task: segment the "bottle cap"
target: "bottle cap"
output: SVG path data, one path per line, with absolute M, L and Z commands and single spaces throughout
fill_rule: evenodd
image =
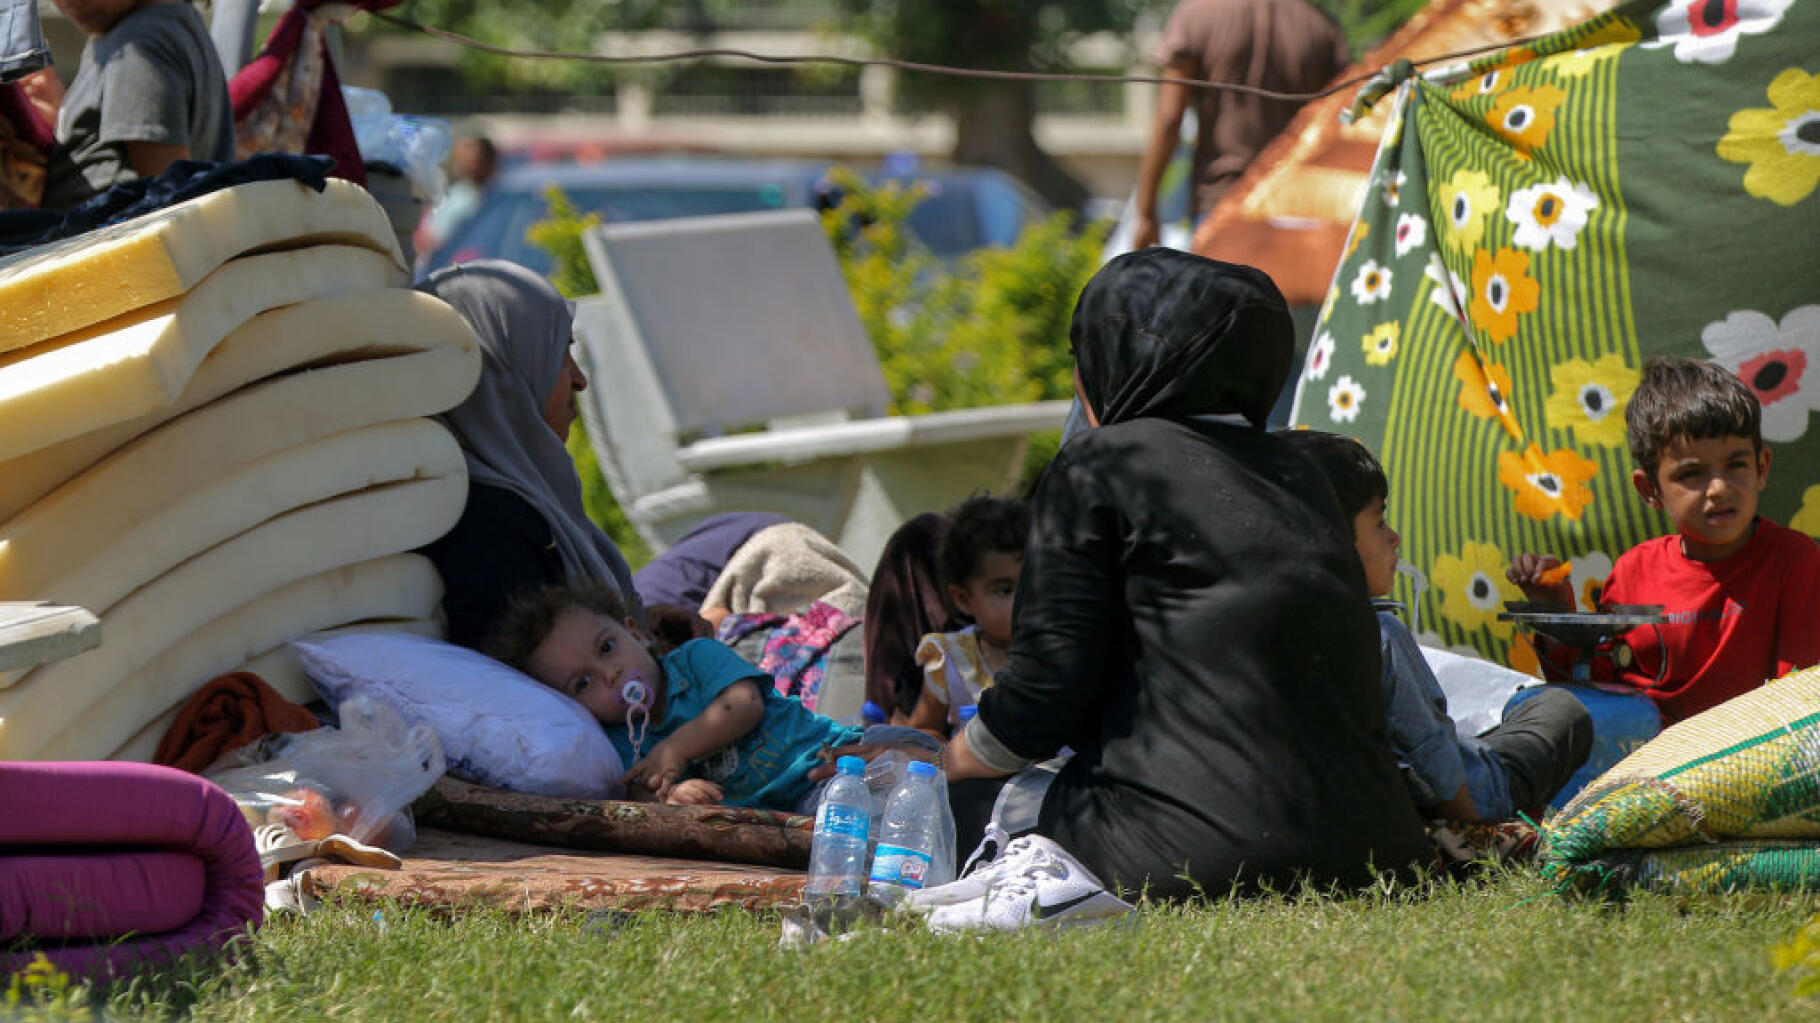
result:
M 865 768 L 865 762 L 862 758 L 855 756 L 841 756 L 836 763 L 837 771 L 844 774 L 863 775 Z
M 884 710 L 877 703 L 867 700 L 863 705 L 861 718 L 866 722 L 882 724 L 886 722 L 888 717 Z
M 967 705 L 957 709 L 957 716 L 960 722 L 964 724 L 970 721 L 977 715 L 978 709 L 977 705 Z
M 924 777 L 934 777 L 937 773 L 937 768 L 933 764 L 922 761 L 911 761 L 907 768 L 909 774 Z

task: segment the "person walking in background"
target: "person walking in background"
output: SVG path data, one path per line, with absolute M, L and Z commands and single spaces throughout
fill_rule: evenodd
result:
M 478 211 L 487 186 L 497 172 L 497 150 L 493 142 L 485 136 L 470 136 L 457 139 L 452 148 L 450 158 L 450 183 L 442 198 L 426 211 L 418 228 L 415 244 L 418 253 L 427 256 L 448 239 L 459 226 Z
M 1165 77 L 1237 84 L 1286 93 L 1308 93 L 1322 88 L 1348 65 L 1347 43 L 1335 23 L 1304 0 L 1181 0 L 1168 19 L 1154 57 Z M 1133 249 L 1158 244 L 1157 192 L 1166 167 L 1178 143 L 1184 113 L 1192 101 L 1197 119 L 1189 219 L 1206 214 L 1258 153 L 1293 118 L 1301 103 L 1265 98 L 1233 90 L 1197 88 L 1182 84 L 1161 84 L 1158 89 L 1148 140 L 1141 156 L 1136 193 L 1137 218 Z

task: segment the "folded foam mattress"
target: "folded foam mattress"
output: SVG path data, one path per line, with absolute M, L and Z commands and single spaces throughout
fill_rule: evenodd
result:
M 227 335 L 258 314 L 287 305 L 333 295 L 400 287 L 405 276 L 385 255 L 353 246 L 332 245 L 246 256 L 229 262 L 181 297 L 41 344 L 0 355 L 0 460 L 169 405 L 183 392 L 197 366 Z
M 290 512 L 260 525 L 181 564 L 100 614 L 105 641 L 99 648 L 34 669 L 0 692 L 0 759 L 32 759 L 45 741 L 65 730 L 102 697 L 120 687 L 138 668 L 205 624 L 254 599 L 304 577 L 384 555 L 415 549 L 446 532 L 458 517 L 467 497 L 466 471 L 454 474 L 385 485 Z
M 409 393 L 452 393 L 467 386 L 466 365 L 436 365 L 456 352 L 432 352 L 336 367 L 278 381 L 273 389 L 294 392 L 300 416 L 263 418 L 267 402 L 243 402 L 240 415 L 208 416 L 214 405 L 159 429 L 64 485 L 0 527 L 0 600 L 52 599 L 98 612 L 175 565 L 268 519 L 300 507 L 379 484 L 460 472 L 466 466 L 459 445 L 441 424 L 422 418 L 364 425 L 320 435 L 321 426 L 356 422 L 391 404 L 383 388 L 403 385 Z M 410 366 L 388 367 L 386 363 L 418 363 L 423 391 L 411 389 Z M 239 424 L 244 430 L 215 432 Z M 300 442 L 278 447 L 293 436 Z
M 22 969 L 41 953 L 66 974 L 102 978 L 217 950 L 234 935 L 259 922 L 263 911 L 263 873 L 249 826 L 230 796 L 200 777 L 145 763 L 0 763 L 0 976 Z
M 407 269 L 387 216 L 369 192 L 350 182 L 332 178 L 322 193 L 290 180 L 256 181 L 205 195 L 129 220 L 0 259 L 0 353 L 37 344 L 182 295 L 227 261 L 249 252 L 324 244 L 356 245 L 384 254 L 402 271 Z
M 303 369 L 453 348 L 478 371 L 478 342 L 463 318 L 439 299 L 406 289 L 385 289 L 328 297 L 283 307 L 257 316 L 234 330 L 202 361 L 175 400 L 123 420 L 110 411 L 123 397 L 113 392 L 109 366 L 94 366 L 64 414 L 66 440 L 0 460 L 0 523 L 145 432 L 259 381 Z M 369 411 L 366 422 L 407 417 L 425 404 L 397 388 L 389 399 Z M 0 445 L 17 446 L 6 440 L 14 430 L 33 430 L 6 403 L 0 403 Z
M 207 681 L 288 648 L 289 640 L 362 622 L 412 629 L 435 614 L 443 587 L 429 560 L 415 554 L 396 554 L 318 573 L 274 590 L 200 626 L 139 667 L 75 714 L 63 729 L 32 745 L 33 756 L 44 759 L 100 759 L 109 757 L 152 722 L 172 713 Z M 316 697 L 305 676 L 261 664 L 255 672 L 289 701 L 304 703 Z M 148 759 L 168 726 L 167 720 L 141 759 Z

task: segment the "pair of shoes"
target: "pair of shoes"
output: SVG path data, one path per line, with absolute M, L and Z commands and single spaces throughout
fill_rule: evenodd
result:
M 284 865 L 317 855 L 318 842 L 298 838 L 290 827 L 281 823 L 270 823 L 255 827 L 253 834 L 266 882 L 270 883 L 278 880 Z
M 1132 916 L 1136 908 L 1106 891 L 1102 883 L 1059 845 L 1041 835 L 1026 835 L 1005 845 L 1000 856 L 958 881 L 905 897 L 910 909 L 927 915 L 927 927 L 934 932 L 1013 930 L 1029 927 L 1057 928 Z

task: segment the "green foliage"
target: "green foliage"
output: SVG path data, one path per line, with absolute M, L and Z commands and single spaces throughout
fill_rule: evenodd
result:
M 865 329 L 871 338 L 893 398 L 893 411 L 903 414 L 1064 397 L 1073 394 L 1068 329 L 1075 298 L 1099 264 L 1106 225 L 1076 231 L 1067 213 L 1028 227 L 1013 247 L 976 250 L 951 267 L 943 264 L 913 240 L 906 221 L 923 193 L 891 181 L 874 188 L 852 173 L 836 171 L 843 202 L 822 215 Z
M 548 274 L 550 280 L 563 294 L 571 298 L 595 294 L 599 289 L 582 243 L 582 234 L 602 223 L 598 213 L 581 213 L 557 186 L 551 185 L 543 191 L 547 212 L 546 218 L 535 223 L 526 231 L 526 240 L 546 251 L 552 259 L 552 267 Z
M 1315 6 L 1323 10 L 1337 23 L 1348 42 L 1353 59 L 1358 59 L 1428 4 L 1428 0 L 1313 0 Z
M 84 1023 L 94 1018 L 85 991 L 74 985 L 70 977 L 55 967 L 43 954 L 39 952 L 27 966 L 10 976 L 0 997 L 0 1012 L 5 1019 L 22 1023 Z
M 1820 916 L 1816 916 L 1799 929 L 1788 941 L 1777 944 L 1771 950 L 1771 960 L 1778 973 L 1790 975 L 1794 980 L 1794 993 L 1801 998 L 1820 996 Z

